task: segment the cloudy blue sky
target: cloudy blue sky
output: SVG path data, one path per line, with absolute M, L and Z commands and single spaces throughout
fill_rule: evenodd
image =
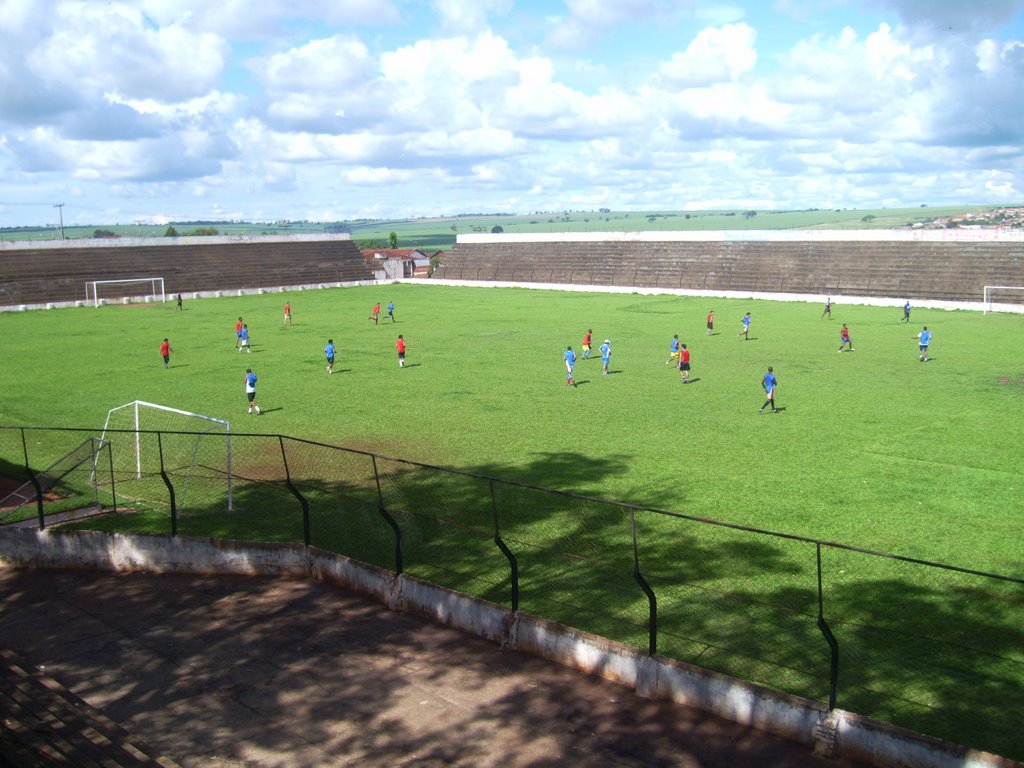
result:
M 187 219 L 312 220 L 591 209 L 644 209 L 870 207 L 955 203 L 1024 203 L 1024 0 L 550 0 L 7 0 L 0 0 L 0 226 L 53 223 L 60 201 L 66 224 L 152 222 Z

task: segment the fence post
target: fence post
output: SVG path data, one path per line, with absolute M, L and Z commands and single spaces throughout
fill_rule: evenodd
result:
M 303 513 L 303 526 L 304 544 L 308 547 L 311 543 L 311 527 L 308 502 L 305 498 L 292 483 L 283 441 L 283 435 L 278 434 L 283 463 L 286 474 L 286 488 L 299 500 Z
M 112 510 L 116 513 L 117 512 L 116 491 L 116 485 L 112 453 L 112 446 L 108 441 L 106 445 L 107 450 L 109 467 L 110 471 L 111 491 Z
M 830 670 L 829 701 L 828 706 L 830 711 L 834 710 L 836 706 L 839 665 L 839 651 L 837 641 L 824 618 L 823 604 L 821 544 L 816 543 L 817 559 L 818 612 L 817 625 L 824 636 L 830 648 Z
M 27 444 L 26 432 L 24 427 L 20 428 L 23 446 L 24 464 L 26 473 L 36 492 L 37 511 L 39 523 L 39 530 L 45 530 L 45 517 L 43 501 L 43 494 L 41 486 L 34 472 L 31 470 Z
M 657 651 L 657 602 L 656 597 L 652 589 L 641 574 L 639 563 L 638 548 L 638 540 L 635 515 L 636 509 L 630 509 L 630 518 L 632 537 L 634 561 L 634 567 L 633 576 L 648 598 L 649 606 L 649 655 L 654 656 Z
M 498 510 L 494 488 L 494 479 L 490 477 L 489 482 L 495 530 L 494 541 L 501 551 L 509 561 L 510 567 L 511 597 L 511 607 L 514 612 L 519 610 L 519 590 L 518 567 L 517 559 L 504 542 L 500 534 Z
M 169 492 L 171 511 L 171 533 L 172 537 L 177 537 L 178 517 L 175 490 L 165 470 L 162 446 L 162 433 L 157 431 L 158 450 L 160 465 L 160 474 Z M 138 439 L 138 432 L 136 432 L 136 439 Z M 141 465 L 139 468 L 141 473 Z
M 403 571 L 401 531 L 397 523 L 385 508 L 377 462 L 377 456 L 371 453 L 371 457 L 378 496 L 378 512 L 382 516 L 392 529 L 395 535 L 395 573 L 400 575 Z

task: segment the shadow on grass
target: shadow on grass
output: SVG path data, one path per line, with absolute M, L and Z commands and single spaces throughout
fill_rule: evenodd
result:
M 498 534 L 519 567 L 519 609 L 646 649 L 649 641 L 649 602 L 633 575 L 637 564 L 658 600 L 657 640 L 659 653 L 819 701 L 828 701 L 829 648 L 817 628 L 817 570 L 814 544 L 753 533 L 516 484 L 552 486 L 583 495 L 628 468 L 628 457 L 596 458 L 579 453 L 538 453 L 524 466 L 477 465 L 467 475 L 290 440 L 284 445 L 291 482 L 308 502 L 311 544 L 394 570 L 400 547 L 402 570 L 411 575 L 512 608 L 512 567 L 494 539 Z M 1019 585 L 825 547 L 823 558 L 824 611 L 841 651 L 838 707 L 1017 759 L 1024 757 L 1024 736 L 1015 723 L 1024 706 L 1024 589 Z M 277 438 L 236 438 L 236 466 L 232 510 L 226 511 L 222 478 L 191 479 L 178 524 L 179 534 L 243 540 L 303 542 L 302 504 L 287 488 Z M 166 500 L 142 513 L 80 524 L 75 527 L 170 532 Z M 636 489 L 651 505 L 679 506 L 678 488 Z

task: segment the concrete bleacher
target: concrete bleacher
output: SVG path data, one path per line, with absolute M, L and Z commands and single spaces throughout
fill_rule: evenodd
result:
M 726 291 L 796 293 L 839 296 L 894 297 L 922 300 L 981 301 L 984 285 L 1024 285 L 1024 237 L 981 239 L 975 234 L 939 232 L 940 237 L 927 237 L 918 232 L 898 233 L 872 232 L 870 240 L 854 233 L 806 233 L 805 239 L 790 231 L 780 238 L 778 233 L 739 233 L 735 240 L 721 232 L 716 240 L 699 233 L 645 233 L 645 238 L 608 234 L 609 238 L 551 235 L 530 237 L 463 235 L 433 276 L 440 279 L 523 282 Z M 1024 292 L 1005 301 L 1024 302 Z
M 175 294 L 239 289 L 373 280 L 373 275 L 355 244 L 345 235 L 234 238 L 206 237 L 136 239 L 116 242 L 87 240 L 43 243 L 7 243 L 0 246 L 0 306 L 32 305 L 85 300 L 87 282 L 96 280 L 163 277 L 168 298 Z M 147 285 L 125 287 L 123 295 L 136 295 L 150 291 Z
M 8 649 L 0 648 L 0 766 L 12 768 L 67 765 L 85 768 L 176 768 L 179 764 L 155 750 L 52 678 L 40 672 Z

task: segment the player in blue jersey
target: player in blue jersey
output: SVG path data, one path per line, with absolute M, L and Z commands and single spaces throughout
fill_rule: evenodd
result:
M 903 315 L 902 322 L 906 322 L 909 323 L 911 310 L 911 305 L 908 299 L 903 306 Z
M 244 323 L 238 335 L 239 343 L 238 351 L 241 352 L 244 347 L 247 353 L 251 353 L 248 325 Z
M 674 335 L 670 343 L 670 356 L 666 363 L 666 365 L 678 360 L 680 353 L 680 344 L 678 335 Z
M 252 414 L 254 410 L 257 415 L 261 414 L 261 410 L 255 400 L 257 376 L 250 368 L 246 370 L 245 379 L 245 391 L 248 402 L 248 413 Z
M 928 348 L 932 334 L 925 325 L 919 334 L 916 334 L 914 338 L 918 339 L 919 347 L 919 360 L 926 363 L 929 359 L 928 354 Z
M 392 318 L 393 323 L 397 322 L 394 313 L 394 302 L 390 301 L 387 306 L 387 311 L 386 318 Z
M 333 339 L 329 339 L 324 350 L 327 364 L 326 369 L 329 374 L 333 374 L 333 370 L 335 359 L 335 354 L 336 352 Z
M 743 329 L 738 335 L 744 337 L 744 340 L 748 340 L 751 321 L 751 313 L 748 311 L 742 319 L 742 325 Z
M 576 360 L 576 356 L 571 346 L 568 346 L 563 356 L 564 358 L 567 374 L 567 385 L 574 386 L 575 388 L 574 371 L 574 367 Z
M 775 390 L 778 384 L 777 379 L 773 371 L 773 367 L 769 366 L 762 380 L 762 386 L 766 394 L 766 400 L 759 410 L 759 413 L 763 413 L 767 407 L 771 406 L 772 413 L 778 413 L 779 411 L 775 404 Z
M 603 375 L 609 375 L 609 368 L 611 352 L 611 345 L 609 339 L 605 339 L 600 349 L 602 359 Z

